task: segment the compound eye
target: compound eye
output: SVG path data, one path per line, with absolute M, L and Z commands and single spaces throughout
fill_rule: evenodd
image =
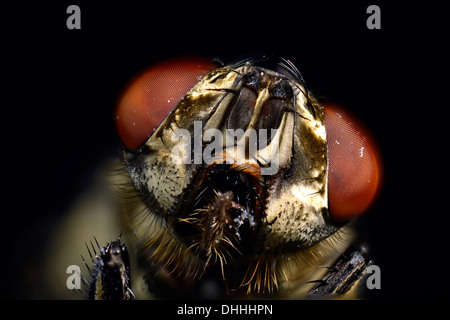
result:
M 345 221 L 361 214 L 368 209 L 374 201 L 379 189 L 381 180 L 381 157 L 375 143 L 366 129 L 356 122 L 356 120 L 338 106 L 330 104 L 325 106 L 325 119 L 328 145 L 329 165 L 329 210 L 332 218 L 338 221 Z
M 123 143 L 130 149 L 135 149 L 143 145 L 177 104 L 196 83 L 210 70 L 214 69 L 216 66 L 207 59 L 201 58 L 178 58 L 159 63 L 151 67 L 135 79 L 121 97 L 115 112 L 116 126 L 120 137 Z

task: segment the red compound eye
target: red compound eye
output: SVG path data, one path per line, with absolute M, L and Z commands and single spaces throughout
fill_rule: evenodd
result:
M 159 63 L 151 67 L 134 80 L 122 96 L 116 109 L 116 126 L 120 137 L 125 145 L 130 149 L 135 149 L 141 146 L 152 134 L 161 123 L 184 96 L 208 71 L 217 67 L 207 59 L 201 58 L 178 58 Z
M 356 122 L 356 120 L 338 106 L 330 104 L 325 106 L 325 114 L 329 159 L 329 208 L 331 216 L 338 221 L 345 221 L 361 214 L 370 207 L 377 195 L 381 180 L 381 157 L 375 144 L 366 129 Z

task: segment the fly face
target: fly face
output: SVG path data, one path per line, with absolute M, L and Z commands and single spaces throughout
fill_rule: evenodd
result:
M 329 147 L 327 140 L 327 130 L 342 132 L 342 123 L 338 120 L 338 125 L 327 129 L 324 109 L 306 89 L 295 67 L 286 67 L 278 72 L 254 65 L 251 60 L 245 63 L 217 68 L 209 71 L 198 62 L 195 73 L 204 76 L 181 99 L 162 122 L 151 128 L 136 128 L 136 121 L 125 119 L 123 109 L 129 110 L 130 102 L 136 114 L 152 112 L 148 106 L 139 109 L 139 103 L 132 99 L 120 102 L 117 113 L 119 133 L 125 144 L 123 155 L 126 171 L 120 193 L 125 196 L 124 221 L 138 253 L 140 262 L 148 271 L 148 277 L 159 283 L 171 284 L 177 291 L 212 273 L 224 280 L 229 291 L 246 285 L 249 292 L 273 292 L 282 281 L 292 278 L 286 270 L 291 259 L 297 261 L 299 256 L 321 245 L 342 228 L 343 223 L 331 218 L 329 207 L 329 177 L 341 182 L 346 177 L 342 170 L 330 170 Z M 181 68 L 174 62 L 171 68 Z

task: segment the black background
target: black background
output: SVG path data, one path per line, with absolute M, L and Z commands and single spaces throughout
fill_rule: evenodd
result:
M 199 55 L 231 62 L 252 53 L 270 53 L 288 58 L 298 67 L 311 90 L 347 107 L 365 123 L 378 141 L 384 161 L 384 186 L 378 202 L 360 221 L 361 237 L 370 244 L 373 256 L 381 269 L 382 289 L 370 294 L 372 299 L 425 299 L 448 298 L 448 211 L 446 193 L 447 159 L 444 129 L 448 102 L 446 90 L 440 89 L 438 76 L 447 64 L 438 62 L 449 34 L 441 29 L 444 25 L 443 8 L 431 2 L 424 3 L 372 1 L 339 2 L 270 1 L 245 4 L 241 1 L 201 2 L 167 2 L 157 3 L 95 1 L 95 5 L 87 1 L 19 3 L 2 7 L 2 41 L 3 97 L 1 122 L 3 182 L 3 266 L 6 283 L 5 298 L 45 298 L 39 279 L 39 256 L 53 222 L 64 213 L 88 185 L 103 160 L 118 155 L 119 144 L 113 123 L 113 109 L 121 91 L 131 78 L 153 63 L 172 56 Z M 66 9 L 72 3 L 81 7 L 81 30 L 68 30 Z M 381 7 L 381 30 L 367 30 L 367 8 L 372 3 Z

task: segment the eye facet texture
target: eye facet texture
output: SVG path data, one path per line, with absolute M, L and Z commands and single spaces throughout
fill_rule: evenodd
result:
M 161 123 L 178 103 L 186 94 L 207 72 L 215 67 L 208 59 L 200 58 L 179 58 L 162 62 L 151 67 L 135 79 L 124 93 L 119 101 L 116 111 L 115 117 L 116 125 L 119 135 L 125 145 L 130 149 L 135 149 L 143 145 Z
M 345 221 L 361 214 L 368 209 L 373 202 L 378 192 L 381 179 L 381 157 L 375 144 L 368 132 L 340 107 L 332 104 L 325 105 L 325 119 L 327 135 L 329 159 L 329 208 L 332 218 L 339 221 Z

